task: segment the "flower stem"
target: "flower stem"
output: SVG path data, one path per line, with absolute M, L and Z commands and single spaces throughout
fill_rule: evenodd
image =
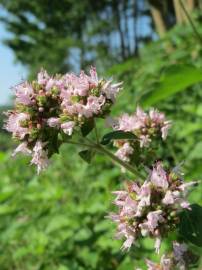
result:
M 102 153 L 106 155 L 112 159 L 114 161 L 129 171 L 139 178 L 143 180 L 146 178 L 140 173 L 131 165 L 130 164 L 123 161 L 116 156 L 105 148 L 99 144 L 98 145 L 94 145 L 95 150 L 97 150 L 97 151 Z
M 99 137 L 97 128 L 95 120 L 94 121 L 94 127 L 95 133 L 97 144 L 99 144 Z
M 104 154 L 109 157 L 114 161 L 123 167 L 127 170 L 129 171 L 137 177 L 143 180 L 146 178 L 133 167 L 135 166 L 130 165 L 130 164 L 123 161 L 116 156 L 111 152 L 109 151 L 101 145 L 100 144 L 96 144 L 92 142 L 89 140 L 87 140 L 91 142 L 91 144 L 84 143 L 80 143 L 76 141 L 72 141 L 70 140 L 65 142 L 67 143 L 82 146 L 83 146 L 96 150 L 96 151 Z
M 90 148 L 94 147 L 93 146 L 93 145 L 85 143 L 81 143 L 76 141 L 67 140 L 69 141 L 64 142 L 67 143 L 75 145 L 84 146 Z

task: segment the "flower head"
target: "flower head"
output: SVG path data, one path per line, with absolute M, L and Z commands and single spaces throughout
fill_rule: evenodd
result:
M 82 127 L 90 122 L 93 122 L 93 118 L 98 117 L 102 117 L 108 113 L 115 99 L 116 95 L 120 89 L 120 84 L 113 84 L 111 80 L 99 79 L 95 68 L 91 67 L 89 75 L 82 71 L 78 76 L 73 73 L 67 73 L 63 75 L 50 76 L 47 71 L 42 69 L 38 74 L 36 80 L 31 82 L 25 81 L 18 85 L 14 88 L 16 97 L 15 104 L 16 106 L 14 110 L 7 113 L 8 118 L 5 127 L 7 131 L 11 132 L 14 138 L 19 140 L 20 143 L 14 152 L 14 155 L 20 152 L 26 154 L 31 154 L 32 158 L 31 163 L 38 167 L 38 172 L 47 167 L 48 163 L 48 157 L 57 152 L 63 136 L 72 136 L 74 132 L 79 131 Z
M 71 117 L 78 118 L 78 122 L 82 118 L 89 118 L 102 116 L 104 114 L 109 111 L 109 109 L 115 100 L 116 95 L 120 89 L 120 84 L 112 84 L 112 82 L 103 79 L 99 79 L 95 68 L 93 66 L 90 71 L 90 75 L 88 75 L 82 71 L 79 76 L 72 73 L 64 75 L 64 82 L 63 87 L 61 93 L 62 107 L 65 115 L 71 118 Z
M 114 203 L 118 208 L 118 213 L 112 213 L 108 216 L 117 224 L 117 236 L 125 238 L 123 246 L 124 249 L 129 249 L 132 244 L 141 236 L 150 236 L 156 240 L 155 245 L 156 252 L 159 253 L 161 241 L 162 237 L 175 228 L 179 221 L 178 214 L 183 208 L 185 203 L 187 203 L 185 193 L 179 188 L 182 186 L 183 180 L 179 178 L 171 172 L 165 170 L 159 161 L 153 168 L 152 172 L 149 174 L 148 178 L 142 185 L 134 182 L 127 184 L 127 189 L 113 192 L 116 196 Z
M 127 141 L 126 143 L 124 143 L 122 147 L 119 148 L 115 154 L 120 159 L 124 161 L 128 161 L 127 162 L 130 160 L 130 156 L 133 154 L 134 150 Z
M 156 137 L 160 137 L 164 140 L 166 139 L 169 129 L 171 125 L 171 122 L 166 120 L 163 113 L 159 112 L 155 109 L 151 109 L 148 113 L 144 112 L 139 106 L 136 110 L 132 115 L 125 113 L 118 118 L 114 119 L 108 118 L 107 121 L 107 125 L 111 126 L 115 130 L 126 132 L 131 132 L 137 137 L 133 140 L 124 140 L 124 143 L 130 144 L 130 147 L 135 149 L 137 146 L 137 142 L 139 142 L 139 147 L 141 148 L 145 147 L 149 147 L 152 141 Z M 122 148 L 122 143 L 114 143 L 115 147 Z M 119 156 L 123 160 L 125 159 L 125 155 Z M 130 162 L 130 158 L 127 158 L 127 162 Z M 122 152 L 122 150 L 119 151 Z
M 124 114 L 117 119 L 118 124 L 115 128 L 115 129 L 124 131 L 128 132 L 132 132 L 139 138 L 141 138 L 141 136 L 150 138 L 151 139 L 159 134 L 161 134 L 162 139 L 166 139 L 168 130 L 171 126 L 171 122 L 166 120 L 164 114 L 159 112 L 155 109 L 151 108 L 148 114 L 143 111 L 140 107 L 137 107 L 136 111 L 133 115 Z M 144 144 L 141 146 L 145 146 Z

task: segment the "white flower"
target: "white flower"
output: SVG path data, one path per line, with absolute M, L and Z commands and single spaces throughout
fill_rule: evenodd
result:
M 46 143 L 42 143 L 41 141 L 37 141 L 33 149 L 33 153 L 32 157 L 31 164 L 35 164 L 37 166 L 37 170 L 38 174 L 44 169 L 48 166 L 49 162 L 46 149 L 45 151 L 44 149 L 44 145 L 45 147 Z
M 26 155 L 29 155 L 33 152 L 27 147 L 27 143 L 25 142 L 24 142 L 19 145 L 18 146 L 14 151 L 12 155 L 13 156 L 14 156 L 18 153 L 20 152 Z
M 166 172 L 164 170 L 160 162 L 158 162 L 156 166 L 153 169 L 151 175 L 151 181 L 155 186 L 160 187 L 164 189 L 167 189 L 169 184 L 168 184 Z
M 66 122 L 62 124 L 61 125 L 62 130 L 63 128 L 64 133 L 68 134 L 70 137 L 72 135 L 74 126 L 75 126 L 75 122 L 73 121 L 70 121 Z
M 60 119 L 56 117 L 52 117 L 47 120 L 47 124 L 51 127 L 55 127 L 59 128 L 60 126 Z

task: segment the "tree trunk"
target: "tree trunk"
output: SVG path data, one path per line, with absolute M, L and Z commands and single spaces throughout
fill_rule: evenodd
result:
M 139 52 L 138 39 L 138 30 L 137 32 L 138 28 L 137 30 L 138 14 L 139 16 L 138 9 L 138 5 L 137 0 L 134 0 L 133 7 L 133 14 L 134 22 L 133 26 L 134 42 L 134 55 L 137 56 L 138 56 Z
M 202 8 L 202 1 L 200 0 L 198 2 L 198 6 L 201 10 Z
M 166 32 L 167 31 L 165 22 L 163 18 L 163 16 L 160 9 L 157 5 L 152 5 L 154 4 L 150 3 L 150 7 L 152 16 L 155 26 L 156 30 L 160 37 L 163 37 Z
M 180 1 L 180 0 L 173 0 L 174 6 L 176 17 L 177 23 L 181 24 L 184 23 L 189 23 L 188 19 L 183 9 L 182 8 Z M 181 0 L 187 12 L 190 14 L 194 9 L 196 6 L 196 1 L 194 0 Z
M 123 0 L 123 9 L 124 25 L 125 36 L 125 40 L 126 54 L 128 58 L 130 54 L 130 42 L 129 31 L 128 24 L 129 20 L 128 15 L 128 0 Z
M 126 58 L 125 49 L 124 34 L 121 27 L 121 18 L 119 8 L 119 0 L 114 0 L 113 3 L 113 9 L 114 13 L 117 26 L 118 31 L 120 38 L 121 54 L 122 59 L 124 60 Z
M 189 13 L 191 13 L 194 9 L 196 4 L 195 0 L 187 0 L 186 3 L 187 1 L 187 5 L 186 6 Z
M 182 24 L 184 20 L 184 12 L 181 7 L 180 1 L 178 0 L 173 0 L 174 8 L 175 9 L 176 21 L 178 24 Z

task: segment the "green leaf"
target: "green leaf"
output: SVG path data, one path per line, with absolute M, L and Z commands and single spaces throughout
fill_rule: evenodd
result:
M 66 266 L 61 264 L 58 266 L 58 270 L 68 270 L 70 269 Z
M 101 221 L 95 225 L 94 230 L 96 232 L 102 232 L 110 230 L 113 226 L 114 225 L 110 222 L 108 221 L 110 220 L 105 220 Z
M 190 206 L 192 210 L 185 210 L 181 213 L 180 218 L 179 231 L 180 235 L 184 238 L 185 241 L 188 241 L 197 246 L 202 247 L 202 208 L 200 205 L 194 204 Z
M 51 217 L 48 225 L 46 229 L 46 233 L 50 233 L 60 230 L 62 228 L 67 228 L 69 226 L 70 222 L 69 218 L 66 216 L 64 216 L 60 214 L 61 215 L 55 215 L 51 220 Z
M 190 152 L 189 157 L 190 160 L 195 159 L 201 159 L 202 157 L 202 142 L 198 142 L 194 147 L 192 151 Z
M 84 241 L 88 239 L 92 236 L 92 233 L 90 229 L 88 228 L 81 228 L 75 235 L 74 240 L 77 241 Z
M 4 152 L 0 152 L 0 162 L 3 162 L 5 160 L 6 154 Z
M 186 90 L 186 88 L 192 85 L 202 81 L 202 70 L 193 66 L 183 65 L 175 65 L 171 67 L 165 70 L 165 71 L 161 77 L 154 90 L 152 90 L 147 93 L 141 97 L 141 101 L 140 102 L 143 107 L 148 107 L 155 104 L 160 101 L 165 99 L 181 91 Z
M 94 155 L 94 152 L 91 150 L 82 150 L 84 151 L 80 151 L 79 154 L 80 157 L 89 164 L 90 164 L 91 161 Z
M 108 133 L 104 135 L 101 141 L 101 144 L 106 145 L 112 140 L 135 140 L 137 138 L 134 134 L 130 132 L 118 131 L 115 131 Z
M 83 136 L 84 137 L 85 137 L 93 130 L 94 126 L 94 120 L 92 119 L 90 119 L 84 123 L 81 128 L 81 132 Z
M 17 210 L 15 205 L 3 204 L 1 204 L 0 207 L 0 216 L 5 215 L 7 215 L 15 212 L 17 211 L 19 210 Z
M 50 158 L 53 154 L 58 153 L 59 153 L 59 148 L 60 144 L 58 138 L 58 131 L 53 130 L 52 132 L 51 130 L 51 135 L 47 137 L 49 138 L 48 148 L 48 157 Z M 50 132 L 50 131 L 46 131 L 49 132 Z

